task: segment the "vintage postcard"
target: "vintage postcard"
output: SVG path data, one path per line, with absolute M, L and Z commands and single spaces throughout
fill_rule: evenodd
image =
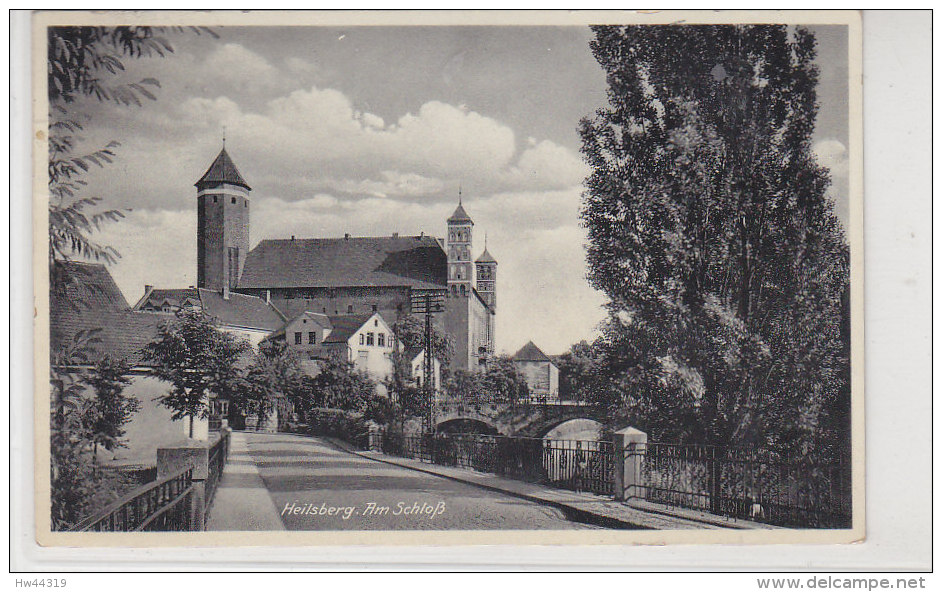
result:
M 37 541 L 46 546 L 245 546 L 335 544 L 536 544 L 853 542 L 864 539 L 862 288 L 861 29 L 857 12 L 102 12 L 38 12 L 33 15 L 36 311 L 35 506 Z

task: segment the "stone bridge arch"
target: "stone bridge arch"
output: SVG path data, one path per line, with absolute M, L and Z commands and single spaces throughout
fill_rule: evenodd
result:
M 590 407 L 575 405 L 510 404 L 504 403 L 476 403 L 450 402 L 436 406 L 433 423 L 437 426 L 435 431 L 441 431 L 438 426 L 448 428 L 458 428 L 463 424 L 474 432 L 498 434 L 512 436 L 544 438 L 555 429 L 560 429 L 556 434 L 561 439 L 589 439 L 581 435 L 593 429 L 601 429 L 602 416 Z M 566 433 L 579 437 L 565 438 Z M 447 431 L 459 431 L 453 429 Z

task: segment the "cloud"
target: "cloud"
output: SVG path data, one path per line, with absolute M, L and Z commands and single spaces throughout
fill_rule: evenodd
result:
M 127 138 L 120 155 L 121 169 L 108 171 L 107 180 L 94 188 L 101 191 L 118 189 L 131 199 L 125 206 L 180 208 L 180 200 L 190 198 L 190 186 L 203 173 L 218 149 L 223 126 L 227 131 L 227 148 L 257 197 L 276 196 L 290 201 L 304 199 L 315 193 L 331 193 L 341 201 L 371 196 L 399 199 L 421 197 L 428 203 L 453 200 L 460 184 L 468 195 L 490 195 L 498 192 L 556 190 L 580 184 L 588 169 L 573 151 L 547 140 L 531 139 L 523 150 L 518 150 L 514 130 L 497 120 L 465 107 L 432 100 L 390 123 L 377 115 L 359 109 L 347 95 L 336 89 L 313 86 L 270 99 L 253 110 L 226 96 L 192 96 L 156 110 L 122 111 L 95 131 L 95 139 L 104 143 L 113 138 Z M 231 43 L 221 48 L 214 62 L 222 65 L 244 51 Z M 261 78 L 271 75 L 275 68 L 260 58 L 251 62 Z
M 215 82 L 227 82 L 237 77 L 240 84 L 245 88 L 261 90 L 277 83 L 281 72 L 264 58 L 239 44 L 235 43 L 225 43 L 210 54 L 203 63 L 203 67 L 197 74 L 205 80 L 211 80 Z

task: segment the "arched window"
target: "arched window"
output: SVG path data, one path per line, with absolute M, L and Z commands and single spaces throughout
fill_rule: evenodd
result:
M 453 295 L 457 295 L 457 288 L 454 284 L 453 286 L 452 284 L 451 289 Z
M 462 296 L 466 296 L 466 286 L 462 284 L 460 287 L 460 292 Z

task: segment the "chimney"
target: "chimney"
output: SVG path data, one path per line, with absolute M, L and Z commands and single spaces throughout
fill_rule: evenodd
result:
M 397 239 L 395 238 L 399 238 L 399 233 L 397 232 L 393 232 L 392 234 L 392 238 Z
M 223 287 L 222 292 L 222 296 L 224 300 L 229 300 L 230 296 L 230 289 L 227 285 Z
M 145 294 L 146 294 L 150 293 L 153 289 L 153 285 L 151 285 L 145 284 L 144 286 Z
M 419 238 L 423 238 L 424 236 L 424 231 L 421 231 L 419 236 L 421 237 Z
M 295 239 L 295 235 L 291 235 L 291 240 L 294 241 Z
M 345 233 L 344 235 L 344 239 L 347 240 L 350 238 L 350 234 L 349 233 Z
M 271 303 L 271 293 L 270 289 L 266 289 L 266 304 L 270 305 Z

